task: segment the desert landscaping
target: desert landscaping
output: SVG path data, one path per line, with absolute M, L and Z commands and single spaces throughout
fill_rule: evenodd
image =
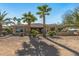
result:
M 43 56 L 47 54 L 47 55 L 52 56 L 57 56 L 55 55 L 60 56 L 72 56 L 77 55 L 75 56 L 79 55 L 79 36 L 59 36 L 57 39 L 56 37 L 49 40 L 42 37 L 40 37 L 42 42 L 46 43 L 46 46 L 52 46 L 50 47 L 46 47 L 46 49 L 49 48 L 48 51 L 48 53 L 47 51 L 44 55 L 43 53 Z M 13 56 L 17 55 L 16 51 L 17 53 L 17 50 L 21 50 L 24 48 L 22 46 L 23 42 L 30 43 L 30 41 L 28 37 L 28 36 L 21 37 L 17 36 L 11 36 L 7 37 L 1 37 L 0 40 L 0 55 L 5 56 Z M 33 57 L 34 54 L 29 53 L 28 55 L 30 56 L 31 54 Z M 31 52 L 33 52 L 32 50 Z M 27 53 L 26 51 L 25 53 Z M 32 45 L 33 47 L 33 44 Z
M 39 4 L 34 4 L 32 5 L 32 4 L 16 4 L 17 6 L 15 6 L 16 8 L 13 9 L 12 7 L 15 5 L 15 4 L 11 4 L 11 6 L 9 4 L 5 4 L 4 7 L 6 6 L 8 7 L 10 6 L 10 10 L 9 10 L 9 8 L 5 8 L 9 10 L 10 13 L 13 12 L 13 14 L 15 14 L 15 16 L 14 15 L 10 15 L 10 14 L 8 15 L 8 13 L 6 11 L 0 11 L 0 56 L 78 56 L 79 55 L 79 7 L 76 7 L 76 4 L 73 4 L 75 6 L 74 8 L 72 7 L 71 8 L 70 7 L 68 7 L 68 5 L 73 6 L 71 4 L 68 4 L 68 5 L 62 4 L 62 5 L 67 6 L 67 7 L 66 7 L 63 9 L 63 8 L 61 8 L 61 4 L 58 4 L 59 7 L 61 9 L 58 11 L 58 9 L 56 10 L 56 8 L 59 8 L 55 6 L 54 8 L 52 7 L 53 6 L 53 4 L 45 4 L 43 5 L 43 4 L 42 5 L 41 4 L 40 5 Z M 14 10 L 15 9 L 19 7 L 19 9 L 15 10 L 15 12 L 13 12 Z M 65 10 L 64 12 L 61 11 Z M 20 13 L 24 12 L 23 14 Z M 21 5 L 21 7 L 18 6 Z M 36 5 L 33 7 L 33 5 Z M 69 11 L 68 8 L 70 8 Z M 18 10 L 18 13 L 16 11 Z M 27 6 L 25 7 L 25 5 Z M 28 11 L 30 9 L 30 11 Z M 66 8 L 67 10 L 65 10 Z M 24 10 L 26 11 L 24 12 Z M 18 14 L 16 15 L 16 13 Z M 49 18 L 47 18 L 49 16 Z M 59 21 L 57 21 L 58 19 Z M 39 21 L 41 21 L 40 23 Z M 0 5 L 3 6 L 3 5 Z M 30 7 L 27 7 L 30 6 Z M 13 6 L 11 7 L 11 6 Z M 26 8 L 26 10 L 25 9 Z M 12 10 L 13 9 L 13 11 Z M 52 9 L 54 9 L 52 10 Z M 33 10 L 31 11 L 31 10 Z M 52 11 L 54 11 L 52 12 Z M 66 12 L 66 11 L 68 11 Z M 53 14 L 53 13 L 55 13 Z M 61 14 L 63 14 L 61 15 Z M 17 16 L 19 16 L 17 17 Z M 57 16 L 59 16 L 57 17 Z M 49 20 L 47 21 L 47 20 Z M 23 6 L 24 6 L 24 7 Z M 37 7 L 36 7 L 37 6 Z M 24 8 L 25 7 L 25 8 Z M 56 7 L 56 8 L 55 8 Z M 11 9 L 12 8 L 12 9 Z M 71 8 L 72 8 L 72 9 Z M 26 10 L 27 10 L 27 11 Z M 10 11 L 11 11 L 11 12 Z M 34 11 L 34 12 L 33 11 Z M 11 16 L 11 17 L 10 17 Z M 50 17 L 51 16 L 51 17 Z M 62 17 L 61 17 L 62 16 Z M 55 22 L 55 23 L 54 23 Z

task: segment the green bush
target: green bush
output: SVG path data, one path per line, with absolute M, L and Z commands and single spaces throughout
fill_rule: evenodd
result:
M 5 28 L 5 31 L 8 33 L 12 33 L 12 29 L 10 28 Z
M 31 30 L 31 36 L 36 37 L 37 36 L 39 32 L 36 30 Z
M 49 36 L 53 36 L 56 35 L 56 32 L 54 31 L 49 31 L 48 34 Z

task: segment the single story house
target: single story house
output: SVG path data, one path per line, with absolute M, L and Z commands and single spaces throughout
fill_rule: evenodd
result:
M 49 31 L 51 30 L 52 31 L 56 30 L 55 31 L 57 30 L 58 31 L 58 35 L 72 35 L 77 32 L 78 33 L 79 33 L 79 29 L 77 29 L 77 28 L 73 30 L 72 28 L 74 27 L 71 27 L 70 29 L 70 27 L 62 25 L 52 24 L 46 24 L 46 30 Z M 18 35 L 23 34 L 24 35 L 28 35 L 28 25 L 26 24 L 22 24 L 18 25 L 13 25 L 11 26 L 12 30 L 12 32 L 14 35 Z M 43 27 L 43 24 L 39 23 L 33 23 L 35 24 L 31 24 L 31 29 L 34 29 L 39 31 L 39 33 L 40 33 L 44 32 L 42 31 Z M 6 28 L 5 26 L 4 28 Z
M 29 34 L 28 33 L 28 25 L 26 24 L 21 24 L 19 25 L 15 25 L 11 26 L 12 28 L 13 34 L 20 35 L 18 34 L 23 33 L 25 35 Z M 31 24 L 31 29 L 33 29 L 37 30 L 41 33 L 42 33 L 43 25 L 44 24 L 38 23 L 33 23 L 35 24 Z M 51 25 L 47 25 L 46 29 L 47 31 L 53 29 L 55 29 L 56 26 L 54 25 L 49 24 Z

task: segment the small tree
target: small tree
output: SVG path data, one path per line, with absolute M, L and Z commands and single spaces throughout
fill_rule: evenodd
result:
M 63 24 L 64 22 L 64 25 L 71 27 L 79 27 L 79 7 L 78 7 L 73 10 L 72 11 L 68 11 L 68 12 L 64 14 L 64 18 L 62 19 L 64 19 Z

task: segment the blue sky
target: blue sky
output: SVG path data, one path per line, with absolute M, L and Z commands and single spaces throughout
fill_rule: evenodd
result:
M 7 17 L 12 17 L 16 16 L 17 17 L 21 17 L 23 13 L 26 13 L 30 11 L 39 19 L 35 22 L 39 23 L 42 23 L 42 19 L 39 18 L 39 15 L 36 15 L 36 12 L 38 12 L 37 6 L 39 6 L 44 5 L 45 3 L 2 3 L 0 5 L 0 11 L 6 11 L 8 13 Z M 74 8 L 79 6 L 79 4 L 75 3 L 50 3 L 48 4 L 47 2 L 46 5 L 47 4 L 50 5 L 48 6 L 52 8 L 52 11 L 51 11 L 49 16 L 46 17 L 46 23 L 49 24 L 57 23 L 61 23 L 63 19 L 62 18 L 64 13 L 65 13 L 69 10 L 75 9 Z

